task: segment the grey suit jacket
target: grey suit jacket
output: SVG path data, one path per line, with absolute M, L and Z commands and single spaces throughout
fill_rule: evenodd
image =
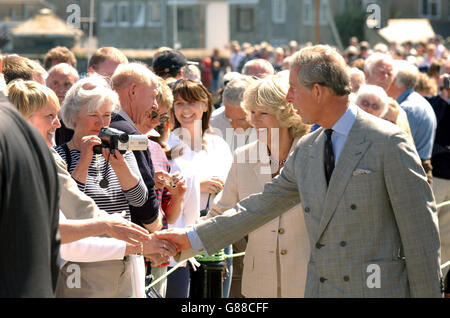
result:
M 238 239 L 301 202 L 311 246 L 311 253 L 308 269 L 305 297 L 441 297 L 440 245 L 435 202 L 415 148 L 408 140 L 408 136 L 396 126 L 359 110 L 327 189 L 323 166 L 323 153 L 325 137 L 322 129 L 303 137 L 278 177 L 265 185 L 263 193 L 252 195 L 238 203 L 234 209 L 194 227 L 207 250 L 211 254 Z

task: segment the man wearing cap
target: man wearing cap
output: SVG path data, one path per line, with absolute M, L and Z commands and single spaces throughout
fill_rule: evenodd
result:
M 156 75 L 162 77 L 166 82 L 168 84 L 177 80 L 183 77 L 182 68 L 188 64 L 186 57 L 178 50 L 167 50 L 160 52 L 156 53 L 154 57 L 152 67 Z

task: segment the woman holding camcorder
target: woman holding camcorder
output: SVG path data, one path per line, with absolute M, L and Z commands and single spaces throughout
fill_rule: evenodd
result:
M 111 147 L 95 147 L 103 145 L 99 135 L 103 127 L 109 126 L 112 114 L 119 111 L 119 100 L 117 95 L 102 78 L 92 76 L 78 81 L 68 92 L 60 112 L 61 116 L 67 127 L 74 129 L 74 135 L 71 141 L 66 144 L 58 146 L 56 150 L 67 163 L 67 168 L 78 185 L 79 189 L 92 198 L 101 209 L 109 213 L 120 213 L 126 210 L 126 219 L 130 220 L 130 206 L 141 206 L 147 201 L 148 191 L 141 177 L 136 160 L 132 152 L 128 150 L 122 154 L 119 150 L 110 151 Z M 90 263 L 79 263 L 82 280 L 81 288 L 69 288 L 62 284 L 58 286 L 58 296 L 63 297 L 130 297 L 132 289 L 133 269 L 130 258 L 126 256 L 124 259 Z M 101 150 L 101 154 L 95 153 L 94 148 Z M 63 266 L 71 266 L 69 262 Z

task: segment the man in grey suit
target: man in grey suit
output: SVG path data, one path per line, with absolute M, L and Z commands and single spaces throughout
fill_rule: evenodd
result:
M 204 248 L 211 254 L 302 202 L 311 248 L 305 297 L 442 297 L 442 275 L 440 269 L 440 246 L 435 201 L 414 145 L 409 142 L 407 134 L 390 123 L 367 114 L 349 101 L 350 86 L 345 61 L 335 50 L 328 46 L 320 45 L 303 49 L 294 56 L 290 71 L 290 87 L 287 98 L 295 107 L 305 123 L 318 123 L 322 128 L 302 138 L 278 177 L 265 185 L 263 193 L 251 195 L 223 214 L 189 229 L 160 232 L 159 237 L 171 240 L 178 245 L 179 251 L 187 250 L 182 257 L 198 253 Z

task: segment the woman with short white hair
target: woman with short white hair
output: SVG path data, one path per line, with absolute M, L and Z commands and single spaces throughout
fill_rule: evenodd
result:
M 365 111 L 377 117 L 383 118 L 388 110 L 388 97 L 385 91 L 381 87 L 374 85 L 362 85 L 358 91 L 356 96 L 355 103 L 361 108 Z
M 94 153 L 94 146 L 102 146 L 102 141 L 98 136 L 102 127 L 109 126 L 112 114 L 118 112 L 120 108 L 118 96 L 109 86 L 106 81 L 98 76 L 90 76 L 75 83 L 68 91 L 60 112 L 63 120 L 67 127 L 74 130 L 73 138 L 66 144 L 61 145 L 55 148 L 67 165 L 67 169 L 77 183 L 80 190 L 93 199 L 99 208 L 109 213 L 115 213 L 126 212 L 126 219 L 130 220 L 130 206 L 141 206 L 147 201 L 148 191 L 141 177 L 135 157 L 131 151 L 127 151 L 123 155 L 118 151 L 112 153 L 106 148 L 101 148 L 101 154 Z M 61 297 L 132 297 L 132 285 L 133 273 L 131 260 L 127 256 L 120 260 L 111 260 L 102 262 L 86 263 L 77 263 L 80 269 L 82 283 L 81 288 L 70 288 L 64 284 L 58 284 L 57 295 Z M 67 262 L 61 270 L 60 280 L 67 276 L 67 268 L 72 262 Z

